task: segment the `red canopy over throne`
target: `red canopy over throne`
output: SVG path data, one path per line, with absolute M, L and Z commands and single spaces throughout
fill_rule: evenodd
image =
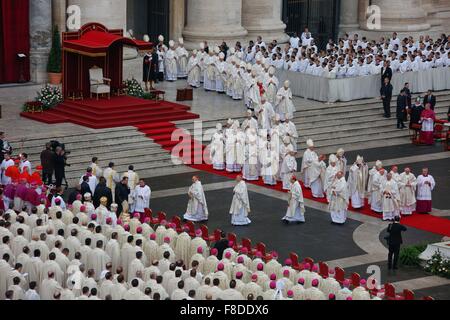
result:
M 121 88 L 123 80 L 123 46 L 126 45 L 135 47 L 140 51 L 146 51 L 152 48 L 152 43 L 123 37 L 123 29 L 108 30 L 104 25 L 97 23 L 88 23 L 82 27 L 79 31 L 63 33 L 63 91 L 64 97 L 81 94 L 85 97 L 88 97 L 90 92 L 89 69 L 95 66 L 103 69 L 104 77 L 111 79 L 111 90 Z

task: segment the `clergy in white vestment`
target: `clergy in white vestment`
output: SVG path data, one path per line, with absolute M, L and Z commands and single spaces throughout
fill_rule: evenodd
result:
M 215 170 L 221 171 L 225 170 L 225 158 L 224 151 L 225 153 L 224 139 L 224 135 L 222 129 L 222 124 L 218 123 L 216 127 L 216 131 L 213 136 L 210 148 L 210 155 L 211 161 Z
M 263 179 L 265 185 L 276 185 L 277 183 L 276 177 L 279 170 L 279 162 L 280 156 L 278 150 L 272 150 L 271 144 L 271 140 L 270 136 L 266 136 L 268 138 L 260 137 L 259 146 L 259 160 L 261 167 L 261 171 L 260 173 Z
M 275 105 L 277 100 L 276 101 L 277 97 L 279 82 L 278 78 L 275 75 L 276 70 L 274 67 L 270 67 L 268 73 L 269 76 L 266 79 L 265 84 L 267 100 L 270 104 Z
M 399 176 L 398 181 L 400 196 L 400 213 L 403 215 L 412 215 L 416 208 L 416 197 L 417 181 L 415 175 L 411 172 L 410 168 L 405 168 L 404 172 Z
M 192 178 L 192 184 L 190 188 L 188 193 L 189 199 L 186 213 L 183 218 L 188 221 L 198 222 L 207 221 L 209 218 L 209 214 L 205 195 L 202 184 L 197 175 Z
M 288 136 L 283 138 L 284 148 L 283 149 L 285 153 L 281 155 L 282 159 L 280 170 L 280 177 L 282 181 L 283 185 L 283 190 L 290 190 L 291 186 L 291 178 L 297 170 L 297 161 L 295 157 L 296 154 Z
M 371 206 L 372 211 L 376 212 L 377 213 L 381 213 L 383 212 L 382 203 L 382 195 L 381 188 L 382 184 L 386 178 L 385 177 L 385 171 L 382 167 L 380 170 L 374 172 L 372 178 L 370 188 L 370 195 L 369 202 Z
M 246 66 L 244 62 L 240 63 L 242 64 L 236 63 L 235 69 L 232 73 L 232 96 L 233 100 L 242 100 L 244 97 L 244 90 L 246 81 L 244 78 L 245 72 L 245 68 Z
M 308 139 L 306 143 L 308 148 L 305 151 L 302 160 L 301 172 L 303 177 L 303 182 L 306 188 L 311 188 L 311 183 L 312 169 L 312 165 L 314 162 L 318 162 L 318 156 L 316 152 L 314 150 L 314 144 L 313 140 L 309 139 Z
M 275 111 L 280 115 L 281 121 L 285 121 L 287 118 L 292 119 L 296 110 L 292 100 L 292 93 L 290 87 L 290 81 L 289 80 L 285 81 L 284 86 L 278 90 L 277 95 L 276 109 Z
M 214 51 L 210 49 L 209 53 L 204 59 L 205 66 L 204 77 L 204 89 L 207 91 L 215 91 L 216 89 L 216 79 L 218 71 L 217 72 L 216 62 L 217 58 L 215 55 Z
M 338 168 L 338 170 L 343 172 L 345 176 L 347 172 L 347 160 L 345 156 L 345 151 L 343 148 L 339 148 L 337 151 L 336 156 L 338 160 L 337 164 Z
M 117 270 L 121 262 L 120 251 L 120 245 L 117 239 L 118 239 L 118 233 L 114 231 L 111 235 L 111 239 L 107 242 L 105 250 L 106 254 L 110 257 L 113 270 Z
M 112 194 L 113 202 L 115 202 L 115 192 L 116 184 L 120 182 L 120 178 L 118 173 L 114 168 L 115 166 L 113 162 L 109 162 L 108 168 L 104 169 L 103 174 L 103 176 L 106 180 L 106 186 L 110 189 L 111 189 Z
M 188 59 L 188 55 L 189 55 L 185 47 L 184 46 L 184 40 L 185 39 L 181 38 L 179 40 L 179 44 L 175 51 L 175 52 L 177 59 L 177 64 L 178 78 L 182 79 L 187 77 L 188 73 L 187 71 Z
M 248 217 L 249 213 L 251 212 L 250 203 L 248 195 L 247 185 L 243 179 L 242 175 L 238 175 L 236 179 L 237 183 L 233 191 L 234 194 L 229 214 L 232 216 L 231 223 L 234 226 L 243 226 L 251 224 L 251 220 Z
M 242 122 L 241 128 L 246 134 L 248 130 L 252 128 L 254 129 L 258 129 L 259 125 L 258 126 L 258 121 L 253 117 L 253 113 L 251 110 L 247 110 L 246 114 L 247 118 Z
M 330 200 L 328 197 L 331 193 L 328 192 L 339 170 L 338 171 L 337 163 L 338 159 L 337 158 L 333 153 L 329 157 L 329 166 L 328 166 L 325 174 L 324 187 L 324 191 L 327 197 L 327 201 L 329 202 Z
M 261 103 L 261 96 L 260 89 L 258 85 L 258 77 L 257 79 L 258 74 L 256 70 L 253 68 L 251 72 L 251 76 L 247 79 L 246 88 L 249 88 L 247 89 L 246 89 L 248 101 L 247 109 L 255 110 L 257 106 Z
M 288 118 L 287 118 L 282 126 L 282 135 L 289 137 L 291 143 L 294 148 L 295 151 L 297 151 L 297 141 L 299 136 L 297 130 L 295 123 L 293 122 Z
M 96 222 L 101 225 L 105 225 L 106 224 L 106 220 L 109 215 L 109 211 L 106 206 L 107 206 L 108 199 L 106 197 L 102 197 L 100 200 L 100 204 L 98 208 L 95 211 L 96 219 L 97 217 Z
M 61 285 L 54 278 L 54 273 L 50 271 L 46 278 L 42 282 L 40 286 L 40 292 L 41 300 L 47 301 L 56 300 L 55 298 L 55 294 L 62 291 L 63 289 Z
M 393 221 L 395 217 L 399 215 L 399 203 L 400 197 L 397 183 L 392 177 L 392 173 L 388 173 L 386 179 L 382 182 L 381 186 L 381 190 L 383 217 L 383 221 Z
M 3 161 L 1 163 L 0 168 L 1 172 L 1 176 L 0 183 L 5 186 L 11 183 L 11 177 L 6 176 L 6 170 L 10 167 L 14 166 L 15 165 L 14 161 L 8 153 L 7 153 L 3 156 L 5 157 Z M 8 208 L 6 205 L 5 208 Z
M 93 157 L 92 160 L 92 164 L 91 162 L 90 168 L 92 168 L 92 175 L 97 176 L 95 177 L 100 178 L 102 175 L 103 170 L 102 169 L 98 164 L 98 159 L 97 157 Z
M 432 210 L 432 192 L 434 189 L 436 184 L 434 178 L 429 173 L 428 168 L 424 168 L 421 175 L 417 179 L 417 207 L 416 209 L 417 213 L 430 213 Z
M 344 176 L 342 171 L 339 171 L 336 176 L 336 177 L 328 191 L 331 194 L 327 197 L 331 200 L 328 207 L 331 215 L 332 222 L 336 224 L 344 224 L 347 219 L 347 212 L 349 203 L 348 188 L 347 183 Z
M 258 137 L 255 129 L 251 129 L 247 131 L 245 150 L 245 160 L 243 168 L 243 178 L 248 181 L 259 181 L 258 158 Z
M 236 162 L 234 168 L 234 173 L 238 173 L 242 172 L 242 169 L 245 162 L 245 148 L 246 136 L 244 132 L 239 126 L 239 122 L 237 120 L 236 122 L 237 127 L 236 138 Z
M 196 49 L 192 52 L 192 56 L 189 59 L 187 68 L 188 72 L 188 83 L 191 87 L 198 88 L 201 86 L 200 79 L 201 72 L 200 63 L 200 58 Z
M 170 47 L 167 51 L 165 55 L 165 72 L 166 80 L 170 81 L 171 82 L 176 81 L 178 77 L 177 60 L 177 55 L 175 51 L 175 43 L 172 39 L 169 42 L 169 47 Z
M 236 147 L 237 137 L 237 128 L 234 123 L 231 127 L 231 128 L 226 130 L 225 139 L 225 153 L 226 171 L 231 173 L 235 171 L 237 159 Z
M 187 232 L 190 230 L 187 230 L 178 235 L 175 248 L 175 253 L 177 257 L 178 258 L 182 260 L 187 264 L 191 258 L 190 253 L 191 238 Z
M 317 161 L 313 161 L 311 166 L 310 169 L 310 176 L 312 196 L 319 199 L 325 198 L 324 191 L 324 183 L 326 171 L 325 156 L 321 155 L 318 159 Z
M 364 161 L 363 157 L 358 155 L 355 163 L 351 166 L 349 174 L 348 184 L 349 188 L 349 192 L 351 199 L 352 208 L 357 209 L 363 208 L 364 206 L 366 187 L 368 176 L 368 166 Z
M 293 175 L 290 180 L 291 185 L 288 198 L 288 208 L 285 216 L 282 220 L 289 224 L 289 222 L 304 223 L 305 221 L 305 210 L 304 199 L 301 185 L 295 176 Z
M 136 212 L 140 213 L 142 217 L 145 212 L 145 209 L 150 208 L 150 205 L 151 191 L 150 187 L 146 185 L 145 181 L 141 179 L 139 182 L 139 184 L 135 189 L 135 193 L 134 191 L 135 196 L 134 203 L 134 212 Z
M 112 262 L 110 258 L 103 249 L 104 245 L 103 241 L 99 240 L 96 244 L 96 248 L 89 253 L 87 259 L 87 269 L 91 269 L 95 271 L 94 276 L 96 281 L 100 281 L 100 276 L 103 270 L 105 270 L 106 266 L 107 263 Z
M 227 74 L 226 73 L 226 68 L 227 64 L 224 59 L 225 59 L 225 54 L 221 51 L 218 56 L 218 60 L 216 60 L 216 67 L 217 71 L 216 76 L 216 91 L 219 93 L 225 93 L 226 89 L 225 86 Z
M 272 121 L 275 115 L 275 112 L 273 106 L 270 102 L 267 101 L 266 95 L 261 96 L 261 104 L 255 107 L 255 113 L 257 116 L 258 120 L 259 128 L 267 130 L 270 130 L 272 126 Z

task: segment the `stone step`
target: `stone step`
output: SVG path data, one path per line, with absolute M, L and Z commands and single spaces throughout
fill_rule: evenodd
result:
M 342 148 L 347 151 L 361 150 L 380 147 L 385 145 L 385 140 L 374 140 L 372 141 L 366 141 L 345 143 L 333 144 L 319 144 L 316 148 L 317 152 L 321 154 L 327 154 L 336 153 L 338 148 Z M 401 138 L 389 138 L 389 145 L 392 146 L 402 145 L 410 143 L 409 138 L 399 137 Z M 306 146 L 303 145 L 300 150 L 305 150 Z M 297 156 L 301 157 L 302 153 Z

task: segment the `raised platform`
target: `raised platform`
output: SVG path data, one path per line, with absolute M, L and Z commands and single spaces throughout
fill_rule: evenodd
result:
M 132 126 L 146 124 L 153 124 L 157 125 L 162 122 L 166 123 L 172 121 L 195 119 L 199 118 L 199 116 L 190 112 L 190 107 L 166 101 L 155 101 L 140 99 L 132 97 L 122 96 L 124 97 L 112 97 L 110 100 L 106 99 L 87 99 L 80 101 L 75 101 L 67 100 L 62 103 L 53 109 L 40 113 L 21 113 L 22 117 L 50 124 L 69 122 L 91 128 L 96 129 L 113 128 L 127 126 Z

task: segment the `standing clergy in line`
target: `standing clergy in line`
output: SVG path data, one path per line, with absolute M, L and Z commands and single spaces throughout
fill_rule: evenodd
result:
M 286 223 L 292 222 L 301 223 L 305 223 L 305 208 L 303 194 L 301 186 L 295 175 L 291 176 L 291 187 L 289 192 L 288 203 L 288 207 L 287 212 L 285 216 L 282 220 Z
M 352 208 L 356 209 L 360 209 L 364 207 L 365 192 L 368 179 L 368 166 L 364 161 L 363 157 L 358 155 L 356 161 L 350 169 L 349 177 L 348 182 L 349 190 L 349 194 L 351 198 L 351 202 Z
M 415 175 L 411 173 L 410 168 L 405 168 L 404 172 L 400 175 L 398 181 L 400 196 L 400 213 L 403 215 L 412 215 L 412 214 L 416 208 L 416 193 L 417 183 Z
M 111 189 L 113 200 L 114 203 L 115 201 L 115 192 L 116 184 L 120 182 L 119 174 L 117 172 L 114 168 L 115 166 L 113 162 L 110 162 L 108 166 L 103 172 L 103 176 L 106 180 L 106 186 Z
M 213 165 L 214 170 L 222 171 L 225 170 L 225 156 L 224 135 L 222 129 L 222 124 L 218 123 L 216 126 L 216 132 L 214 133 L 210 147 L 210 155 L 211 161 Z
M 237 184 L 233 190 L 234 194 L 230 210 L 230 214 L 232 217 L 231 222 L 233 226 L 243 226 L 251 224 L 251 220 L 247 217 L 251 211 L 249 199 L 248 194 L 247 185 L 243 179 L 242 175 L 238 175 L 236 179 Z
M 326 170 L 326 165 L 324 161 L 326 156 L 322 155 L 316 160 L 318 161 L 313 161 L 310 170 L 311 191 L 314 198 L 318 198 L 320 199 L 325 197 L 324 194 L 324 190 L 323 188 Z
M 313 176 L 312 171 L 313 170 L 312 165 L 313 163 L 318 161 L 318 156 L 316 152 L 314 150 L 314 144 L 313 140 L 309 139 L 308 139 L 306 143 L 307 143 L 307 147 L 308 147 L 304 153 L 302 160 L 301 172 L 303 176 L 303 182 L 306 188 L 311 188 L 311 177 Z
M 202 184 L 197 175 L 192 178 L 192 184 L 188 192 L 189 200 L 186 213 L 184 216 L 184 220 L 195 222 L 199 222 L 208 221 L 209 217 L 208 209 L 205 195 Z
M 288 118 L 292 120 L 295 112 L 295 107 L 292 100 L 292 92 L 290 88 L 290 81 L 288 80 L 284 82 L 284 86 L 278 90 L 277 95 L 277 99 L 276 110 L 277 114 L 279 114 L 282 121 L 284 121 Z
M 139 213 L 141 216 L 141 221 L 143 221 L 144 214 L 146 208 L 150 208 L 150 205 L 151 191 L 150 187 L 146 185 L 145 181 L 142 179 L 139 181 L 139 185 L 135 188 L 134 197 L 134 203 L 133 212 Z
M 328 191 L 329 195 L 328 198 L 330 199 L 329 208 L 328 206 L 331 216 L 332 222 L 335 224 L 344 224 L 347 219 L 347 212 L 349 203 L 348 188 L 347 183 L 344 176 L 342 171 L 339 171 L 336 176 L 336 177 Z
M 169 50 L 166 52 L 165 57 L 165 69 L 166 79 L 171 82 L 176 81 L 178 77 L 177 62 L 177 56 L 175 50 L 175 43 L 172 39 L 169 42 Z
M 435 181 L 433 176 L 429 175 L 429 171 L 428 168 L 424 168 L 421 175 L 417 179 L 417 210 L 416 208 L 417 213 L 430 213 L 432 210 L 432 192 L 435 187 Z
M 201 86 L 200 80 L 201 72 L 200 64 L 200 59 L 197 50 L 192 51 L 192 55 L 189 59 L 187 68 L 188 74 L 188 83 L 191 87 L 198 88 Z
M 398 186 L 396 182 L 392 177 L 392 173 L 388 173 L 386 179 L 382 182 L 381 187 L 382 204 L 383 216 L 383 221 L 393 221 L 395 217 L 399 215 L 399 202 L 400 198 L 399 193 Z
M 384 80 L 383 86 L 381 87 L 380 92 L 381 98 L 383 102 L 384 116 L 386 118 L 390 118 L 391 116 L 391 102 L 392 98 L 393 88 L 392 84 L 390 83 L 390 79 L 386 77 Z
M 185 39 L 181 38 L 179 40 L 179 44 L 175 52 L 177 59 L 177 64 L 178 78 L 182 79 L 187 77 L 188 75 L 187 69 L 188 59 L 188 53 L 184 46 L 184 40 Z

